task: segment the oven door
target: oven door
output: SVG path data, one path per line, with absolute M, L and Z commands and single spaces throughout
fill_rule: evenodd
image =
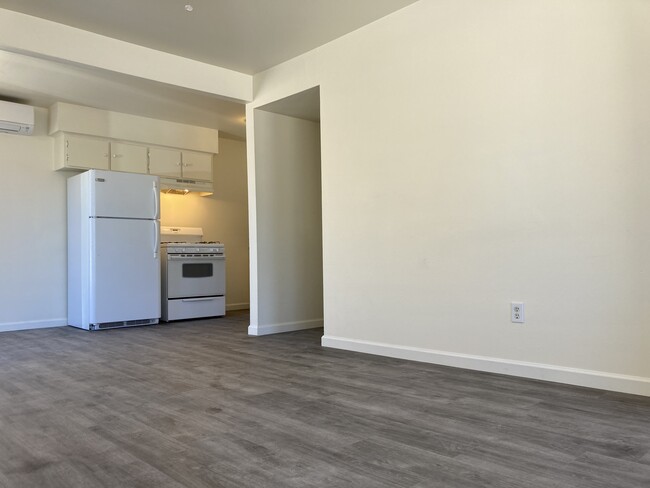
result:
M 167 283 L 169 299 L 198 297 L 219 296 L 225 295 L 225 256 L 177 255 L 170 254 L 167 258 Z

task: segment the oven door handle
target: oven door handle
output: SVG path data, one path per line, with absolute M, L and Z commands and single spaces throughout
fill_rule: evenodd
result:
M 168 260 L 173 261 L 181 260 L 182 261 L 189 261 L 195 260 L 210 261 L 218 261 L 225 260 L 225 256 L 213 256 L 191 255 L 192 254 L 180 256 L 171 254 L 168 254 Z
M 183 299 L 180 301 L 185 302 L 190 302 L 207 301 L 211 301 L 216 299 L 218 297 L 203 297 L 199 298 L 195 298 Z

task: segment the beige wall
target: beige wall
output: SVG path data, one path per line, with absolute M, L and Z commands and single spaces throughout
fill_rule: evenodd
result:
M 257 307 L 251 310 L 251 334 L 263 334 L 323 326 L 323 281 L 321 228 L 320 127 L 318 123 L 259 110 L 256 114 L 255 177 L 257 182 L 256 205 L 257 224 L 256 228 L 257 244 L 256 275 Z
M 37 108 L 34 136 L 21 136 L 0 134 L 0 165 L 2 173 L 2 190 L 0 194 L 0 222 L 2 229 L 0 236 L 0 267 L 2 274 L 0 281 L 0 331 L 36 327 L 64 325 L 67 319 L 66 264 L 67 243 L 66 236 L 66 179 L 68 174 L 53 171 L 52 157 L 53 141 L 47 134 L 47 110 Z
M 320 84 L 321 104 L 325 345 L 601 387 L 650 394 L 649 210 L 650 106 L 650 3 L 636 0 L 489 0 L 423 0 L 397 13 L 255 77 L 255 101 L 248 106 L 249 167 L 254 170 L 256 107 Z M 510 323 L 510 301 L 525 301 L 527 321 L 524 325 Z M 261 226 L 253 203 L 264 181 L 251 181 L 251 221 Z M 251 234 L 252 266 L 263 239 Z M 272 277 L 258 276 L 257 283 L 272 282 Z M 262 295 L 251 297 L 252 309 Z
M 201 227 L 204 231 L 204 240 L 217 240 L 225 243 L 227 274 L 227 309 L 249 308 L 248 228 L 248 218 L 246 172 L 246 147 L 244 142 L 223 138 L 219 140 L 220 150 L 214 161 L 215 191 L 213 195 L 205 197 L 194 194 L 182 195 L 162 194 L 161 199 L 161 224 L 167 226 L 178 226 Z

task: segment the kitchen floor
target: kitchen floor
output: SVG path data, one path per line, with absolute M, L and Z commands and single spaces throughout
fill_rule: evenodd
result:
M 631 396 L 321 348 L 319 329 L 257 338 L 247 336 L 248 313 L 234 312 L 223 318 L 90 333 L 69 327 L 0 334 L 0 487 L 231 487 L 364 487 L 438 487 L 617 488 L 650 486 L 650 398 Z

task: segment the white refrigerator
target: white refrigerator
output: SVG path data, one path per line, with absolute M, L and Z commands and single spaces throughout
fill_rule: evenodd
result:
M 90 170 L 67 179 L 68 227 L 68 325 L 90 330 L 153 324 L 158 323 L 161 313 L 160 274 L 160 201 L 159 178 L 155 176 L 97 170 Z

